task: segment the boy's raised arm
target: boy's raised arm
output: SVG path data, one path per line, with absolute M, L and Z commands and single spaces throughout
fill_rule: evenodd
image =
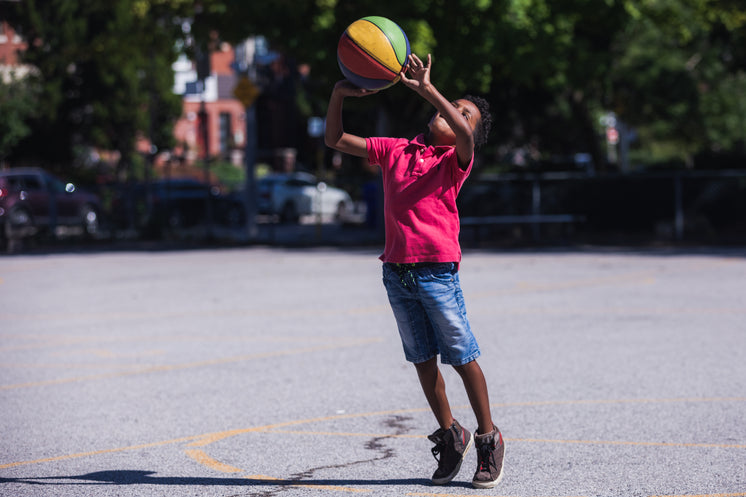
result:
M 475 145 L 473 130 L 466 119 L 454 105 L 444 97 L 430 81 L 431 55 L 427 55 L 427 64 L 423 63 L 415 54 L 411 54 L 406 68 L 400 74 L 402 83 L 415 91 L 433 105 L 454 132 L 456 139 L 456 153 L 460 164 L 463 168 L 470 162 L 474 153 Z M 409 72 L 411 78 L 406 76 L 405 72 Z
M 367 148 L 365 138 L 344 132 L 342 113 L 344 97 L 353 96 L 359 97 L 377 93 L 374 91 L 357 88 L 346 80 L 343 80 L 336 83 L 331 96 L 327 111 L 325 135 L 325 144 L 329 147 L 348 154 L 360 157 L 367 157 Z

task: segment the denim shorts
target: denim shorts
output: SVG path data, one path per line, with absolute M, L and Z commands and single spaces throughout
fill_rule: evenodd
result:
M 440 354 L 442 363 L 455 366 L 459 366 L 475 360 L 481 353 L 471 330 L 467 316 L 456 263 L 401 264 L 383 263 L 383 281 L 398 327 L 404 350 L 406 360 L 416 364 L 426 361 Z

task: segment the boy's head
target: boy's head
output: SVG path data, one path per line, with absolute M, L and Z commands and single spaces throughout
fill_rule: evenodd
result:
M 466 96 L 451 103 L 466 116 L 473 130 L 474 141 L 476 150 L 481 147 L 487 140 L 488 135 L 491 128 L 492 118 L 489 112 L 489 104 L 484 98 L 467 95 Z M 440 113 L 436 112 L 428 124 L 428 137 L 432 144 L 436 144 L 453 145 L 455 138 L 453 131 L 443 118 L 441 118 Z
M 484 98 L 471 95 L 467 95 L 462 98 L 474 104 L 481 114 L 481 118 L 477 124 L 474 131 L 475 147 L 478 149 L 487 142 L 492 124 L 492 117 L 490 113 L 490 107 L 488 102 Z

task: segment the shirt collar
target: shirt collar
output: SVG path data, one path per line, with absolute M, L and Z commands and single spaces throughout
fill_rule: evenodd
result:
M 423 132 L 415 137 L 409 143 L 418 147 L 432 147 L 437 151 L 442 153 L 442 151 L 447 150 L 454 147 L 452 146 L 437 146 L 427 145 L 425 142 L 425 136 Z

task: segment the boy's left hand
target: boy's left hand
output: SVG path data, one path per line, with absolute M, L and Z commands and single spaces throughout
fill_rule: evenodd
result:
M 409 63 L 404 67 L 400 73 L 401 80 L 404 85 L 418 92 L 430 85 L 430 77 L 431 57 L 428 53 L 426 65 L 416 54 L 411 53 L 409 57 Z M 406 71 L 410 74 L 411 78 L 406 76 Z
M 337 82 L 332 90 L 346 97 L 348 96 L 359 97 L 365 96 L 377 93 L 379 90 L 369 90 L 357 87 L 348 80 L 344 79 Z

